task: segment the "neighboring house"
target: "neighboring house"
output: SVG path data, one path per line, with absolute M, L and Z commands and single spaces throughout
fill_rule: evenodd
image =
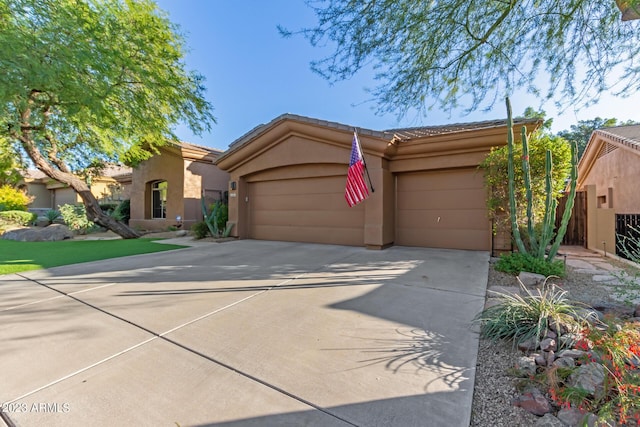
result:
M 477 167 L 493 147 L 506 145 L 507 134 L 506 120 L 502 120 L 380 131 L 357 129 L 374 190 L 368 199 L 352 208 L 348 207 L 344 197 L 345 185 L 354 127 L 285 113 L 269 123 L 257 127 L 231 144 L 230 148 L 216 160 L 215 164 L 230 174 L 229 193 L 229 222 L 234 224 L 232 235 L 243 238 L 340 244 L 380 249 L 393 245 L 499 251 L 511 249 L 510 235 L 506 232 L 493 235 L 486 204 L 487 194 L 482 170 Z M 517 128 L 524 125 L 531 131 L 539 124 L 537 120 L 515 119 Z
M 610 252 L 614 252 L 616 233 L 616 218 L 624 220 L 624 216 L 640 216 L 640 192 L 637 187 L 640 182 L 640 125 L 631 125 L 606 128 L 594 131 L 579 162 L 578 171 L 577 190 L 587 192 L 586 232 L 587 248 Z
M 203 220 L 201 201 L 204 193 L 206 207 L 217 200 L 226 200 L 229 175 L 216 167 L 213 163 L 222 151 L 184 142 L 170 144 L 160 148 L 160 153 L 143 162 L 132 171 L 131 180 L 130 227 L 146 230 L 162 230 L 172 227 L 182 227 L 187 230 L 194 224 Z
M 24 173 L 22 186 L 33 199 L 29 206 L 29 210 L 38 211 L 56 209 L 61 205 L 70 204 L 81 204 L 82 200 L 73 189 L 66 185 L 50 178 L 41 171 L 32 168 Z M 120 166 L 110 165 L 103 170 L 100 176 L 92 177 L 88 183 L 92 193 L 100 203 L 117 203 L 129 197 L 131 168 Z

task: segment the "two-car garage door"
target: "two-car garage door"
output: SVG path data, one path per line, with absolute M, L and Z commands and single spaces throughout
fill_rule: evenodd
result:
M 395 244 L 399 245 L 457 249 L 491 250 L 491 230 L 486 208 L 486 200 L 487 194 L 482 173 L 476 169 L 467 169 L 422 172 L 402 173 L 397 175 L 396 186 L 396 223 Z
M 438 171 L 401 173 L 396 174 L 395 203 L 395 239 L 396 245 L 459 249 L 491 250 L 491 230 L 486 209 L 486 192 L 482 173 L 474 168 Z M 274 179 L 249 183 L 249 237 L 256 239 L 324 243 L 364 246 L 364 215 L 367 204 L 375 202 L 371 198 L 352 208 L 347 207 L 344 196 L 345 175 L 321 176 L 287 179 Z

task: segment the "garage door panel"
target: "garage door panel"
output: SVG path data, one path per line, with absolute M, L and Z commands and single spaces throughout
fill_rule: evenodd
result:
M 399 192 L 398 197 L 398 209 L 421 209 L 425 210 L 441 208 L 444 209 L 452 209 L 457 208 L 468 209 L 477 208 L 479 205 L 484 206 L 486 199 L 486 195 L 484 190 L 472 189 L 454 190 L 427 190 L 412 192 Z
M 487 234 L 485 231 L 464 229 L 456 230 L 440 230 L 430 229 L 426 230 L 406 229 L 398 229 L 396 238 L 403 242 L 402 244 L 408 246 L 415 246 L 439 248 L 452 248 L 452 242 L 456 242 L 454 249 L 475 250 L 487 250 Z
M 349 208 L 344 197 L 346 176 L 326 176 L 322 177 L 299 178 L 251 182 L 249 189 L 249 234 L 251 238 L 259 239 L 339 244 L 360 246 L 364 244 L 364 208 L 362 204 Z
M 488 222 L 484 216 L 485 212 L 472 209 L 470 210 L 460 210 L 437 210 L 425 211 L 417 210 L 405 212 L 403 218 L 405 223 L 414 229 L 426 229 L 437 228 L 454 230 L 459 229 L 470 229 L 485 230 Z M 398 228 L 403 228 L 401 224 Z
M 345 228 L 337 229 L 333 227 L 300 227 L 278 226 L 255 226 L 253 231 L 258 238 L 264 240 L 271 240 L 301 242 L 347 245 L 353 245 L 355 241 L 362 241 L 363 232 L 361 227 L 353 228 Z
M 283 210 L 264 210 L 255 212 L 255 223 L 267 226 L 324 227 L 342 228 L 347 227 L 361 227 L 362 223 L 362 216 L 361 212 L 347 212 L 341 216 L 339 223 L 335 221 L 328 220 L 326 213 L 322 211 L 312 210 L 297 210 L 293 211 Z
M 486 192 L 482 173 L 475 169 L 453 170 L 397 174 L 396 217 L 396 244 L 411 246 L 436 247 L 458 249 L 489 250 L 491 245 L 491 230 L 486 209 Z
M 252 184 L 258 184 L 260 188 L 259 195 L 263 196 L 276 195 L 285 195 L 283 196 L 310 194 L 335 194 L 337 191 L 344 190 L 346 179 L 346 175 L 342 177 L 331 177 L 309 178 L 269 181 L 264 181 Z
M 402 191 L 419 191 L 425 188 L 424 180 L 425 174 L 429 175 L 429 188 L 432 190 L 445 190 L 471 188 L 479 189 L 484 187 L 484 181 L 483 174 L 475 169 L 465 169 L 461 170 L 456 170 L 432 172 L 427 173 L 423 172 L 408 173 L 400 175 L 403 181 L 402 186 Z
M 345 208 L 346 202 L 343 194 L 333 194 L 306 194 L 274 195 L 269 196 L 259 195 L 254 195 L 251 199 L 252 209 L 261 210 L 309 210 L 309 206 L 313 206 L 315 210 L 328 211 Z

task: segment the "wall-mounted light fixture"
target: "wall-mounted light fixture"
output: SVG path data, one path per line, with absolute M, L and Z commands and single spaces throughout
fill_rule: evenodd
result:
M 234 190 L 235 192 L 236 188 L 236 181 L 232 181 L 231 180 L 230 185 L 231 190 Z

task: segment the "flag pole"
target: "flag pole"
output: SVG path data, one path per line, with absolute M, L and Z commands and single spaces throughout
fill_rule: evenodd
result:
M 359 138 L 357 138 L 357 130 L 354 126 L 354 133 L 357 139 L 358 143 L 358 148 L 360 151 L 360 155 L 363 161 L 363 164 L 370 184 L 371 190 L 372 193 L 376 192 L 375 191 L 374 187 L 373 187 L 364 155 L 361 146 L 359 142 Z

